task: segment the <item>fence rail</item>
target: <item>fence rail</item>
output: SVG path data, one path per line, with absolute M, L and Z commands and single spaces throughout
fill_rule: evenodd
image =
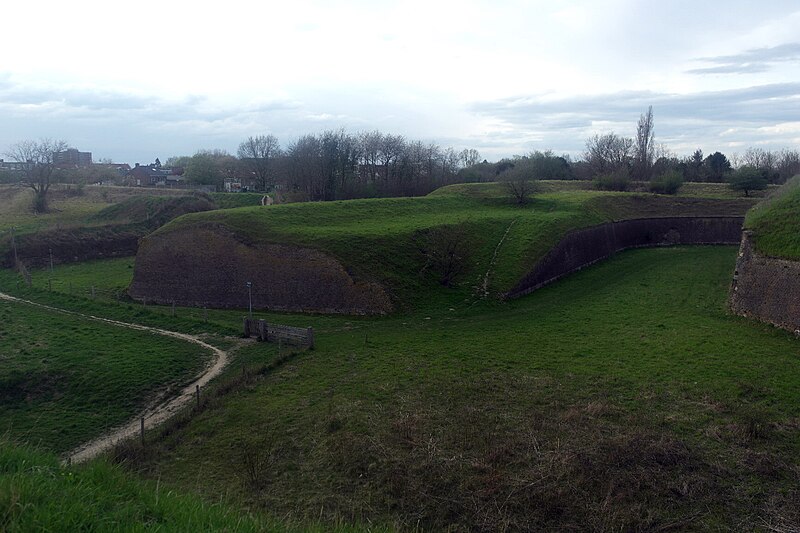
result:
M 252 319 L 245 316 L 243 323 L 244 336 L 247 337 L 254 335 L 260 340 L 269 342 L 284 341 L 290 344 L 303 345 L 314 348 L 314 335 L 312 327 L 303 328 L 277 324 L 268 323 L 262 319 Z

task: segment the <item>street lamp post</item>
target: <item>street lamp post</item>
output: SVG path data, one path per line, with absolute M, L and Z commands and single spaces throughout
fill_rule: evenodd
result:
M 252 283 L 248 280 L 246 283 L 248 290 L 249 310 L 249 318 L 252 319 L 252 290 L 251 292 Z

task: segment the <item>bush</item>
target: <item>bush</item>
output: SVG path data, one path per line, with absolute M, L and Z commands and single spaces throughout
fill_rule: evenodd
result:
M 501 173 L 498 179 L 505 184 L 506 190 L 516 204 L 521 205 L 525 205 L 529 200 L 529 196 L 536 191 L 538 181 L 533 178 L 533 173 L 529 163 L 519 161 L 513 166 Z
M 649 186 L 650 192 L 658 194 L 667 194 L 672 195 L 676 194 L 683 184 L 683 178 L 680 172 L 674 170 L 670 170 L 660 175 L 652 181 L 651 181 Z
M 612 173 L 599 176 L 593 182 L 596 188 L 600 190 L 611 191 L 627 191 L 630 185 L 630 179 L 627 169 L 622 168 Z

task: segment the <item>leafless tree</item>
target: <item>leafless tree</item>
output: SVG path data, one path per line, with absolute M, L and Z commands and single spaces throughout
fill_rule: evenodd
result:
M 529 200 L 529 195 L 536 191 L 537 183 L 533 178 L 532 169 L 527 161 L 528 160 L 518 159 L 515 165 L 507 169 L 500 174 L 499 179 L 505 186 L 508 192 L 518 205 L 525 205 Z
M 584 154 L 584 158 L 590 168 L 592 176 L 596 176 L 611 173 L 624 167 L 626 168 L 630 165 L 634 143 L 632 139 L 620 136 L 612 132 L 601 135 L 596 134 L 586 140 L 586 151 Z
M 249 137 L 239 145 L 238 152 L 238 156 L 241 161 L 255 176 L 262 190 L 266 190 L 270 188 L 274 185 L 274 173 L 275 161 L 281 154 L 280 145 L 278 139 L 272 134 L 253 137 Z
M 481 156 L 479 152 L 475 149 L 464 149 L 459 153 L 460 163 L 463 168 L 467 168 L 477 164 L 481 162 Z
M 55 169 L 54 160 L 54 154 L 65 150 L 69 147 L 67 141 L 43 138 L 38 141 L 30 140 L 21 141 L 11 146 L 6 156 L 16 161 L 25 163 L 24 172 L 23 184 L 33 189 L 35 195 L 33 205 L 34 211 L 40 213 L 46 212 L 48 207 L 47 195 L 52 184 L 52 177 Z
M 450 287 L 459 275 L 463 273 L 469 266 L 471 257 L 470 234 L 464 223 L 456 225 L 437 226 L 418 234 L 418 243 L 420 251 L 426 259 L 426 263 L 422 270 L 431 270 L 438 276 L 440 284 Z
M 653 164 L 655 160 L 655 155 L 656 147 L 654 141 L 654 126 L 652 106 L 649 106 L 647 112 L 641 115 L 638 123 L 634 156 L 633 174 L 635 179 L 642 180 L 649 180 L 651 177 Z
M 796 175 L 800 174 L 800 150 L 782 149 L 777 155 L 776 169 L 779 175 L 780 182 L 784 182 Z

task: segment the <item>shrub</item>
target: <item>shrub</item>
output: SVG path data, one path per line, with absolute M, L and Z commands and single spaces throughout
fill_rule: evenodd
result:
M 599 176 L 594 180 L 595 187 L 600 190 L 611 191 L 627 191 L 630 185 L 630 179 L 627 169 L 621 168 L 612 173 Z
M 464 224 L 448 226 L 437 226 L 417 235 L 419 249 L 425 258 L 426 262 L 422 270 L 430 270 L 436 274 L 439 279 L 439 283 L 445 286 L 450 287 L 458 276 L 467 269 L 471 258 L 472 249 L 469 238 L 469 233 Z
M 500 174 L 499 180 L 504 183 L 507 191 L 514 201 L 519 205 L 525 205 L 529 200 L 529 195 L 536 191 L 538 182 L 533 177 L 532 171 L 529 167 L 529 164 L 520 161 Z
M 649 188 L 651 192 L 658 194 L 667 194 L 672 195 L 676 194 L 683 184 L 683 178 L 680 172 L 674 170 L 670 170 L 660 175 L 650 182 Z

